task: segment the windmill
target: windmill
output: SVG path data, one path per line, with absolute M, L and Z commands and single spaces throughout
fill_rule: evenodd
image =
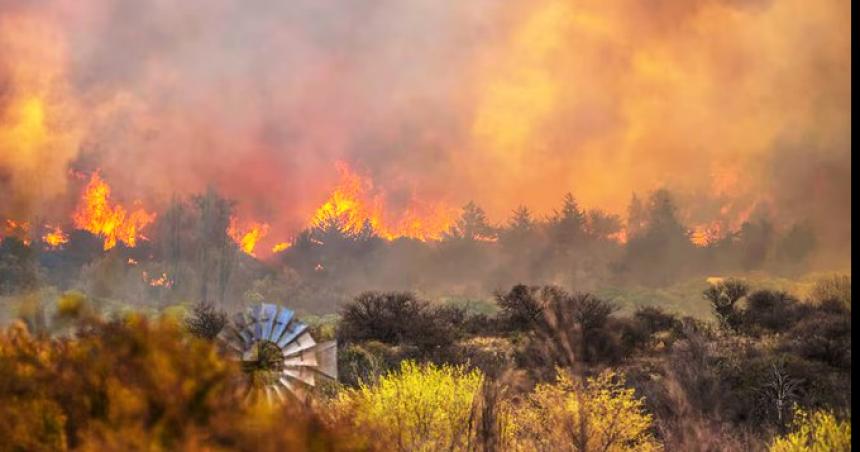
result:
M 307 325 L 295 319 L 295 312 L 285 307 L 264 303 L 248 308 L 245 312 L 238 312 L 219 334 L 218 337 L 242 364 L 242 367 L 249 379 L 249 390 L 259 389 L 265 391 L 267 399 L 271 401 L 276 397 L 280 400 L 285 400 L 285 391 L 298 396 L 309 387 L 315 386 L 319 377 L 337 379 L 336 341 L 317 343 L 310 334 Z

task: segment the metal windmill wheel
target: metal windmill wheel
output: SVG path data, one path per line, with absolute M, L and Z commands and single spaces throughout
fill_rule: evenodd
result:
M 242 363 L 243 369 L 248 376 L 251 390 L 258 389 L 265 391 L 267 399 L 271 401 L 275 397 L 284 401 L 286 391 L 298 396 L 306 389 L 316 385 L 318 377 L 337 379 L 336 341 L 317 343 L 307 330 L 308 326 L 296 320 L 293 311 L 285 307 L 264 303 L 249 308 L 244 312 L 237 313 L 218 336 Z

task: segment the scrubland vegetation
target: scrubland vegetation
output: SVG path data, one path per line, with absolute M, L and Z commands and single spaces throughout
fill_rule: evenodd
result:
M 318 340 L 338 339 L 340 381 L 329 381 L 282 405 L 271 405 L 244 394 L 244 371 L 223 356 L 214 337 L 227 320 L 222 309 L 202 303 L 187 310 L 165 309 L 158 313 L 102 313 L 92 298 L 74 290 L 38 300 L 23 294 L 18 301 L 29 308 L 0 335 L 0 450 L 563 450 L 790 450 L 850 450 L 851 278 L 834 275 L 820 280 L 803 299 L 787 292 L 752 287 L 742 280 L 728 279 L 701 286 L 700 299 L 712 308 L 712 318 L 704 320 L 645 306 L 623 315 L 615 304 L 588 293 L 569 292 L 559 287 L 517 285 L 496 294 L 492 314 L 463 305 L 433 303 L 408 292 L 365 292 L 344 305 L 337 316 L 309 321 Z
M 583 212 L 569 195 L 554 216 L 535 220 L 524 207 L 504 226 L 490 225 L 479 206 L 468 204 L 456 225 L 440 241 L 383 240 L 369 226 L 354 232 L 332 217 L 311 227 L 273 259 L 262 261 L 242 252 L 225 233 L 233 204 L 212 192 L 177 201 L 159 219 L 150 241 L 103 251 L 100 239 L 76 230 L 62 248 L 50 249 L 9 236 L 0 245 L 0 449 L 9 450 L 580 450 L 845 450 L 850 438 L 851 284 L 849 275 L 814 272 L 816 237 L 801 224 L 775 229 L 764 215 L 749 219 L 739 230 L 694 245 L 667 191 L 654 192 L 646 201 L 632 199 L 624 243 L 612 237 L 622 230 L 620 219 L 597 210 Z M 339 376 L 282 405 L 270 406 L 244 394 L 248 371 L 224 357 L 217 337 L 233 313 L 263 301 L 295 308 L 318 341 L 337 339 Z

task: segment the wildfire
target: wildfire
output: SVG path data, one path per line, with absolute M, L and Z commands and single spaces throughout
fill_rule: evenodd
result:
M 268 234 L 269 228 L 269 224 L 253 222 L 246 228 L 241 231 L 238 225 L 238 219 L 235 217 L 231 217 L 229 226 L 227 232 L 230 237 L 237 243 L 242 251 L 254 257 L 254 250 L 259 241 Z
M 342 181 L 333 191 L 326 202 L 319 207 L 313 216 L 312 223 L 316 225 L 322 224 L 331 219 L 337 219 L 345 231 L 356 232 L 361 230 L 367 221 L 372 227 L 377 230 L 380 224 L 378 199 L 372 199 L 368 202 L 364 200 L 366 191 L 372 187 L 365 187 L 366 183 L 356 174 L 351 171 L 348 166 L 338 161 L 336 165 Z
M 43 242 L 47 244 L 51 249 L 56 249 L 69 242 L 69 236 L 58 226 L 45 226 L 50 230 L 45 233 L 42 237 Z
M 709 223 L 700 224 L 693 227 L 690 232 L 690 241 L 697 246 L 704 247 L 714 243 L 735 231 L 739 230 L 743 224 L 749 220 L 758 203 L 753 203 L 743 206 L 738 206 L 731 203 L 727 203 L 720 208 L 719 214 L 719 218 Z
M 407 237 L 422 240 L 439 240 L 443 232 L 449 229 L 456 219 L 456 212 L 441 203 L 424 203 L 413 199 L 409 206 L 398 217 L 392 217 L 390 212 L 385 210 L 385 198 L 382 194 L 375 192 L 372 181 L 364 179 L 353 171 L 343 162 L 335 163 L 341 179 L 329 197 L 316 211 L 310 222 L 315 225 L 324 224 L 332 219 L 336 220 L 342 229 L 348 232 L 359 232 L 368 223 L 380 237 L 390 240 L 400 237 Z
M 140 231 L 155 220 L 156 214 L 145 211 L 141 206 L 129 211 L 120 205 L 112 205 L 110 198 L 111 188 L 96 172 L 93 173 L 74 214 L 73 219 L 76 227 L 100 236 L 104 238 L 104 250 L 110 250 L 119 241 L 130 247 L 136 246 L 137 240 L 142 237 Z

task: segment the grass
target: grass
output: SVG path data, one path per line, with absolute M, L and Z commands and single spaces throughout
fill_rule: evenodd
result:
M 811 272 L 796 278 L 789 278 L 759 273 L 717 275 L 690 279 L 662 288 L 652 288 L 640 286 L 627 287 L 619 286 L 598 288 L 594 295 L 616 303 L 620 308 L 620 314 L 629 314 L 643 306 L 656 306 L 680 315 L 686 315 L 705 320 L 713 318 L 710 305 L 702 296 L 702 291 L 708 287 L 708 279 L 712 277 L 724 278 L 733 277 L 745 280 L 753 291 L 762 289 L 786 291 L 798 297 L 802 300 L 807 298 L 818 280 L 825 277 L 832 276 L 833 272 Z

